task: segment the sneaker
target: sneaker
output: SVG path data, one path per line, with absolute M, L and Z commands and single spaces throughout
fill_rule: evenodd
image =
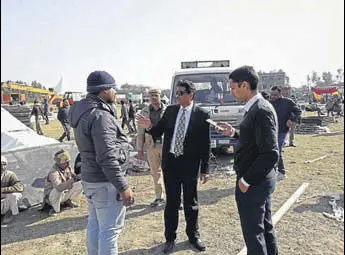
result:
M 298 147 L 296 145 L 292 143 L 293 144 L 289 144 L 289 147 Z
M 14 216 L 13 216 L 11 211 L 8 211 L 4 216 L 2 220 L 3 225 L 4 224 L 8 224 L 10 223 L 14 220 Z
M 280 172 L 278 172 L 277 179 L 277 181 L 279 181 L 283 180 L 287 178 L 286 176 L 287 175 Z
M 56 216 L 57 214 L 57 212 L 52 208 L 50 208 L 48 214 L 50 216 Z
M 165 202 L 164 199 L 156 199 L 149 205 L 152 207 L 156 207 L 164 203 Z

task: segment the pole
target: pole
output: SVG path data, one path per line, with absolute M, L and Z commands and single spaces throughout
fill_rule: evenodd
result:
M 275 226 L 279 221 L 282 217 L 291 207 L 305 191 L 306 189 L 309 185 L 309 183 L 303 183 L 295 192 L 272 217 L 273 225 Z M 247 251 L 247 248 L 245 247 L 237 254 L 240 255 L 246 255 Z

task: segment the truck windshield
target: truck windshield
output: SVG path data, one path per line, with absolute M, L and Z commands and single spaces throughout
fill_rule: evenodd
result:
M 176 103 L 176 99 L 175 94 L 177 82 L 180 80 L 187 80 L 192 81 L 196 88 L 196 96 L 194 101 L 198 104 L 207 105 L 232 105 L 241 104 L 235 100 L 235 99 L 230 93 L 228 73 L 202 73 L 198 74 L 175 75 L 174 82 L 172 90 L 172 103 Z

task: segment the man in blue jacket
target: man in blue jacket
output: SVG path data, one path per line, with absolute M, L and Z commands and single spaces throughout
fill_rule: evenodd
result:
M 64 132 L 63 133 L 58 140 L 61 142 L 63 142 L 63 141 L 66 136 L 68 141 L 70 141 L 71 140 L 70 135 L 70 130 L 71 128 L 68 117 L 69 113 L 70 107 L 69 103 L 67 99 L 64 99 L 63 102 L 63 106 L 59 109 L 58 113 L 57 118 L 60 122 L 62 126 Z
M 281 88 L 277 86 L 273 86 L 271 89 L 271 102 L 277 114 L 278 120 L 278 127 L 279 125 L 278 136 L 279 152 L 280 154 L 278 164 L 278 174 L 277 179 L 282 180 L 286 178 L 286 172 L 283 161 L 282 153 L 282 149 L 284 146 L 286 136 L 295 121 L 296 123 L 301 115 L 301 111 L 297 104 L 292 100 L 288 98 L 283 97 Z

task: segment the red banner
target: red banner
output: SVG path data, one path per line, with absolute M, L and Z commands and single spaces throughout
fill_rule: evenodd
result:
M 310 88 L 312 89 L 312 91 L 319 95 L 324 94 L 331 94 L 335 92 L 337 92 L 337 88 L 335 87 L 327 88 L 315 87 Z

